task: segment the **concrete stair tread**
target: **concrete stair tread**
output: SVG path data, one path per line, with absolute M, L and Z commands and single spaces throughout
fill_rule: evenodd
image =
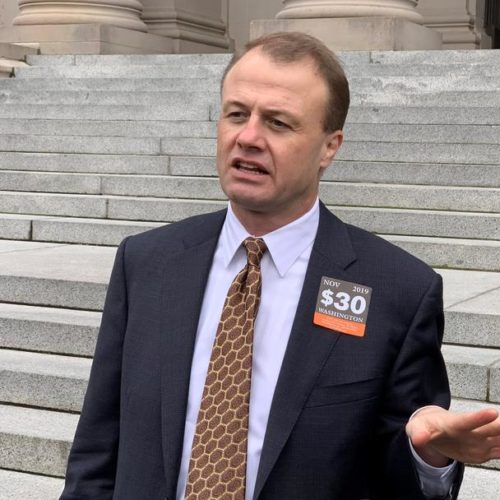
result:
M 0 135 L 32 135 L 45 136 L 49 135 L 66 136 L 87 136 L 132 137 L 187 138 L 191 140 L 199 138 L 216 138 L 216 125 L 215 121 L 149 120 L 140 121 L 108 120 L 46 119 L 10 118 L 0 118 Z M 387 142 L 456 144 L 463 142 L 474 144 L 497 144 L 500 133 L 500 126 L 482 125 L 432 125 L 410 124 L 379 124 L 376 128 L 372 124 L 350 123 L 345 127 L 345 136 L 352 142 Z
M 60 136 L 106 136 L 129 137 L 189 137 L 194 138 L 203 137 L 214 138 L 216 134 L 216 122 L 208 121 L 156 120 L 133 122 L 122 120 L 97 120 L 55 119 L 51 120 L 43 119 L 12 119 L 0 119 L 0 134 L 11 135 L 15 134 L 38 135 L 45 135 L 49 133 Z M 487 132 L 488 126 L 482 131 Z
M 498 490 L 499 472 L 495 470 L 491 470 L 475 467 L 467 466 L 465 470 L 464 477 L 459 496 L 460 500 L 493 500 L 498 494 Z
M 0 229 L 2 237 L 6 239 L 28 240 L 50 242 L 116 246 L 127 236 L 160 226 L 162 222 L 148 222 L 111 219 L 104 219 L 15 214 L 0 214 Z M 407 236 L 403 235 L 382 235 L 381 236 L 399 246 L 433 266 L 460 269 L 466 269 L 500 271 L 500 241 L 492 240 Z
M 60 66 L 85 65 L 90 66 L 101 65 L 110 66 L 117 65 L 122 66 L 131 65 L 135 66 L 172 64 L 172 60 L 180 64 L 200 65 L 207 64 L 227 64 L 232 56 L 226 53 L 220 53 L 218 54 L 124 54 L 94 55 L 31 55 L 27 57 L 27 62 L 32 66 Z
M 85 284 L 98 284 L 105 285 L 109 279 L 109 275 L 115 252 L 115 248 L 85 245 L 71 245 L 44 243 L 0 240 L 0 275 L 5 277 L 33 279 Z M 486 272 L 448 269 L 437 270 L 443 277 L 445 284 L 444 300 L 446 309 L 463 310 L 467 303 L 470 313 L 474 309 L 473 300 L 480 300 L 480 312 L 495 313 L 496 295 L 497 291 L 500 287 L 500 272 Z M 496 315 L 500 313 L 497 306 Z
M 165 89 L 151 89 L 147 90 L 139 89 L 129 90 L 115 89 L 70 89 L 10 88 L 2 88 L 1 99 L 2 104 L 71 105 L 93 105 L 97 106 L 112 105 L 130 105 L 130 92 L 134 93 L 134 104 L 145 106 L 161 105 L 166 106 L 179 106 L 187 103 L 194 104 L 217 103 L 219 99 L 219 85 L 217 81 L 211 81 L 201 82 L 197 80 L 197 85 L 193 86 L 188 82 L 180 81 L 177 89 L 171 84 Z M 485 107 L 500 106 L 500 89 L 482 90 L 439 90 L 423 92 L 405 91 L 391 92 L 387 90 L 382 91 L 352 87 L 351 102 L 353 106 L 382 104 L 389 105 L 424 106 L 439 106 L 462 107 L 465 100 L 469 107 Z
M 29 152 L 0 152 L 0 169 L 7 170 L 46 171 L 76 173 L 98 173 L 103 174 L 107 173 L 130 174 L 136 173 L 147 174 L 167 174 L 172 160 L 168 157 L 161 156 L 129 155 L 112 155 L 108 154 L 98 155 L 53 153 Z
M 63 479 L 42 476 L 38 475 L 0 469 L 0 483 L 2 486 L 2 490 L 0 493 L 0 500 L 13 500 L 17 499 L 28 500 L 53 500 L 59 497 L 64 485 Z
M 130 91 L 116 91 L 100 90 L 85 92 L 78 90 L 4 90 L 1 95 L 2 104 L 11 104 L 64 105 L 127 105 L 131 103 Z M 201 105 L 218 101 L 217 85 L 215 83 L 202 91 L 177 91 L 173 90 L 165 91 L 134 91 L 133 105 L 152 106 L 156 105 L 167 106 Z
M 8 90 L 67 90 L 92 91 L 96 90 L 133 91 L 178 91 L 185 90 L 188 85 L 190 91 L 217 90 L 220 82 L 218 76 L 209 76 L 195 79 L 191 78 L 168 77 L 162 78 L 149 78 L 145 76 L 141 78 L 74 78 L 54 79 L 49 77 L 43 78 L 24 78 L 20 79 L 12 78 L 2 83 L 2 88 Z M 436 76 L 428 75 L 408 77 L 387 75 L 383 76 L 370 76 L 368 71 L 363 75 L 354 76 L 350 80 L 350 87 L 354 95 L 364 93 L 373 95 L 380 91 L 409 93 L 428 92 L 492 92 L 498 91 L 498 80 L 496 76 L 489 76 L 477 77 L 473 75 L 466 75 Z M 134 71 L 133 66 L 129 71 Z
M 352 105 L 378 105 L 382 104 L 389 105 L 423 106 L 421 107 L 437 106 L 442 107 L 447 106 L 454 107 L 452 106 L 462 107 L 465 99 L 470 107 L 481 107 L 498 106 L 500 103 L 500 90 L 462 91 L 444 91 L 438 90 L 434 92 L 417 93 L 415 92 L 391 92 L 386 90 L 385 92 L 377 92 L 370 91 L 358 92 L 354 91 L 352 95 Z
M 78 173 L 83 174 L 160 175 L 189 176 L 206 176 L 211 177 L 216 176 L 215 157 L 180 156 L 97 155 L 50 153 L 0 152 L 0 170 L 10 170 L 32 172 Z M 459 164 L 390 162 L 336 160 L 325 173 L 324 180 L 330 180 L 350 182 L 373 182 L 422 184 L 457 186 L 496 187 L 500 185 L 500 165 Z
M 500 60 L 498 51 L 491 50 L 475 51 L 459 49 L 447 49 L 438 51 L 417 50 L 413 51 L 338 51 L 337 54 L 345 65 L 374 63 L 379 64 L 395 63 L 402 64 L 441 64 L 446 63 L 465 64 L 489 64 Z M 227 54 L 172 54 L 138 55 L 131 54 L 127 55 L 36 55 L 30 55 L 27 59 L 30 65 L 52 66 L 57 65 L 96 65 L 100 64 L 108 66 L 117 65 L 171 64 L 172 61 L 176 61 L 180 64 L 227 64 L 231 56 Z
M 101 64 L 54 65 L 50 66 L 33 65 L 16 71 L 16 78 L 46 78 L 50 77 L 83 78 L 105 77 L 110 78 L 141 78 L 143 74 L 147 74 L 149 78 L 161 78 L 178 77 L 189 78 L 220 77 L 226 65 L 226 61 L 208 61 L 204 64 L 192 63 L 178 59 L 172 58 L 163 64 L 157 64 L 154 59 L 146 60 L 147 64 L 140 64 L 141 71 L 133 70 L 134 65 L 125 63 L 121 64 L 103 64 L 107 59 L 101 60 Z M 345 64 L 344 68 L 349 78 L 368 75 L 375 76 L 383 76 L 387 75 L 412 77 L 417 76 L 466 76 L 471 73 L 469 64 L 465 65 L 459 62 L 451 63 L 430 64 L 425 61 L 418 63 L 406 64 L 388 60 L 382 64 L 378 63 L 358 64 Z M 491 61 L 484 61 L 474 64 L 475 74 L 487 77 L 492 77 L 498 74 L 498 59 L 495 64 Z
M 47 194 L 60 193 L 64 196 L 72 194 L 92 195 L 146 197 L 159 198 L 223 200 L 225 197 L 216 178 L 206 177 L 135 175 L 110 175 L 14 171 L 0 170 L 0 190 L 8 195 L 14 192 Z M 324 202 L 338 205 L 393 208 L 411 208 L 495 213 L 500 213 L 500 188 L 482 187 L 438 186 L 336 181 L 324 180 L 321 185 L 321 197 Z
M 0 402 L 25 405 L 69 411 L 80 411 L 92 360 L 73 357 L 0 349 Z M 500 349 L 489 349 L 474 347 L 443 345 L 443 351 L 447 366 L 451 385 L 452 396 L 500 403 Z
M 493 272 L 473 271 L 445 269 L 437 269 L 446 285 L 444 291 L 444 305 L 447 310 L 464 310 L 467 304 L 477 312 L 493 313 L 500 314 L 500 308 L 498 308 L 497 295 L 500 285 L 500 273 Z
M 207 156 L 214 157 L 216 150 L 216 142 L 214 138 L 161 137 L 73 136 L 6 134 L 0 136 L 0 147 L 3 151 L 20 152 L 75 153 L 133 155 Z M 425 148 L 415 149 L 415 142 L 398 142 L 382 141 L 376 142 L 347 140 L 337 155 L 337 159 L 355 161 L 408 162 L 409 158 L 418 163 L 466 163 L 470 161 L 476 164 L 487 164 L 498 165 L 500 161 L 500 145 L 492 143 L 471 144 L 463 143 L 428 143 Z
M 73 439 L 75 430 L 79 415 L 62 412 L 48 411 L 37 409 L 20 407 L 0 404 L 0 435 L 5 434 L 20 435 L 59 441 L 69 441 Z M 5 467 L 3 463 L 0 467 Z
M 496 403 L 500 403 L 500 349 L 490 349 L 478 347 L 443 345 L 443 354 L 447 365 L 448 373 L 452 395 L 459 398 L 474 399 Z
M 67 309 L 40 307 L 25 305 L 0 303 L 0 347 L 11 349 L 91 357 L 94 352 L 96 339 L 101 317 L 101 313 L 93 311 L 82 311 Z
M 49 77 L 58 78 L 94 78 L 98 77 L 113 78 L 141 78 L 146 74 L 151 78 L 208 78 L 220 77 L 225 68 L 225 64 L 210 64 L 200 65 L 196 64 L 174 63 L 175 64 L 154 65 L 156 64 L 141 65 L 141 71 L 131 71 L 130 65 L 97 65 L 93 64 L 68 66 L 64 65 L 57 65 L 49 67 L 39 66 L 32 66 L 15 70 L 15 77 L 20 79 L 29 78 L 45 78 Z M 494 71 L 487 67 L 484 70 L 485 75 L 496 75 Z M 437 71 L 434 67 L 432 71 Z
M 208 101 L 194 105 L 187 102 L 184 106 L 174 106 L 163 104 L 157 105 L 113 104 L 97 106 L 93 104 L 63 104 L 59 105 L 49 104 L 34 104 L 12 103 L 1 104 L 0 113 L 0 118 L 67 119 L 104 120 L 108 119 L 117 120 L 182 120 L 203 121 L 210 120 L 211 113 L 216 117 L 216 112 L 211 111 L 212 106 Z M 494 111 L 490 114 L 494 116 Z
M 2 82 L 2 88 L 8 90 L 62 90 L 91 91 L 98 90 L 135 92 L 136 91 L 183 91 L 188 87 L 190 91 L 200 92 L 211 88 L 215 92 L 220 82 L 219 76 L 209 76 L 201 78 L 182 78 L 178 77 L 158 78 L 148 78 L 146 75 L 142 78 L 90 78 L 66 78 L 62 79 L 42 78 L 11 78 L 6 82 Z M 490 81 L 495 78 L 486 78 L 481 88 L 486 87 Z M 495 88 L 492 84 L 490 88 Z
M 91 360 L 79 357 L 75 357 L 19 351 L 8 349 L 0 349 L 0 401 L 4 403 L 67 411 L 80 411 L 87 385 L 91 366 Z
M 500 125 L 500 107 L 455 107 L 445 106 L 441 107 L 434 104 L 428 107 L 416 106 L 412 107 L 398 105 L 369 104 L 365 105 L 355 105 L 350 108 L 347 120 L 347 123 L 383 123 L 422 124 L 463 125 L 474 123 L 477 125 Z M 218 109 L 215 107 L 211 114 L 215 117 L 218 115 Z
M 0 468 L 63 477 L 67 459 L 79 416 L 75 414 L 19 407 L 8 405 L 0 405 Z
M 221 209 L 227 205 L 222 196 L 219 201 L 214 194 L 212 199 L 169 198 L 145 196 L 141 197 L 112 195 L 94 195 L 51 193 L 37 193 L 9 191 L 0 191 L 0 213 L 25 214 L 87 218 L 101 218 L 137 221 L 160 222 L 171 222 L 191 216 Z M 344 200 L 345 205 L 327 205 L 330 209 L 346 222 L 354 224 L 376 233 L 498 240 L 500 236 L 500 213 L 438 210 L 432 207 L 424 210 L 413 208 L 360 207 L 355 205 L 361 198 L 358 193 L 352 200 Z M 213 184 L 214 189 L 219 190 L 217 185 Z
M 17 372 L 50 377 L 57 377 L 78 380 L 88 380 L 91 364 L 91 360 L 86 358 L 78 357 L 20 351 L 8 349 L 0 349 L 0 366 L 3 371 Z
M 14 276 L 87 283 L 107 283 L 116 251 L 114 248 L 78 245 L 68 245 L 45 243 L 0 240 L 0 272 L 2 276 Z

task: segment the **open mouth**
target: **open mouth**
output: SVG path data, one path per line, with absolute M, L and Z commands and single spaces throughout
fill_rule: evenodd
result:
M 257 175 L 268 175 L 268 172 L 261 167 L 257 165 L 250 163 L 242 161 L 235 161 L 234 163 L 233 161 L 233 166 L 239 170 L 242 171 Z

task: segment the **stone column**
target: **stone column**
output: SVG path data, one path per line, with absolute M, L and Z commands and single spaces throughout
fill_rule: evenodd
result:
M 14 19 L 13 24 L 18 26 L 27 25 L 51 25 L 74 24 L 104 24 L 143 32 L 147 32 L 147 27 L 140 17 L 142 10 L 142 5 L 139 0 L 19 0 L 19 15 Z
M 443 39 L 443 46 L 447 49 L 475 49 L 483 46 L 483 42 L 487 42 L 489 37 L 484 32 L 484 0 L 420 0 L 418 9 L 424 18 L 424 25 L 432 28 L 442 33 Z
M 38 48 L 42 54 L 99 54 L 164 53 L 173 51 L 172 41 L 167 38 L 147 33 L 147 27 L 141 18 L 143 7 L 140 0 L 19 0 L 19 13 L 13 20 L 11 26 L 1 30 L 0 41 L 5 42 L 27 44 Z
M 423 18 L 415 9 L 419 0 L 365 0 L 361 1 L 351 0 L 283 0 L 284 9 L 278 13 L 276 17 L 285 19 L 326 18 L 379 17 L 394 17 L 408 20 L 419 24 L 423 22 Z
M 142 18 L 146 24 L 150 33 L 164 36 L 174 40 L 174 52 L 226 52 L 232 49 L 233 45 L 228 35 L 226 26 L 222 19 L 222 9 L 224 5 L 227 9 L 227 4 L 221 0 L 142 0 L 144 9 Z
M 302 31 L 318 37 L 334 50 L 403 50 L 436 49 L 441 48 L 442 43 L 440 34 L 423 26 L 423 16 L 415 10 L 419 0 L 283 0 L 284 7 L 272 21 L 266 20 L 251 22 L 250 38 L 277 31 Z

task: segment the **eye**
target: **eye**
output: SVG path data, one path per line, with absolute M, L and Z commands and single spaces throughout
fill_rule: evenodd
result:
M 226 118 L 234 122 L 240 122 L 244 120 L 246 118 L 247 114 L 243 111 L 239 110 L 234 110 L 236 111 L 231 111 L 226 113 Z
M 290 126 L 286 123 L 278 119 L 274 118 L 270 118 L 268 121 L 271 127 L 277 130 L 281 130 L 290 129 Z

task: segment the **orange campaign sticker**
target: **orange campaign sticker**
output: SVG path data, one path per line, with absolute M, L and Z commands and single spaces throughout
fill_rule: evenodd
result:
M 321 282 L 315 311 L 313 319 L 314 324 L 342 333 L 354 336 L 361 337 L 365 335 L 366 324 L 372 291 L 370 287 L 323 276 Z

